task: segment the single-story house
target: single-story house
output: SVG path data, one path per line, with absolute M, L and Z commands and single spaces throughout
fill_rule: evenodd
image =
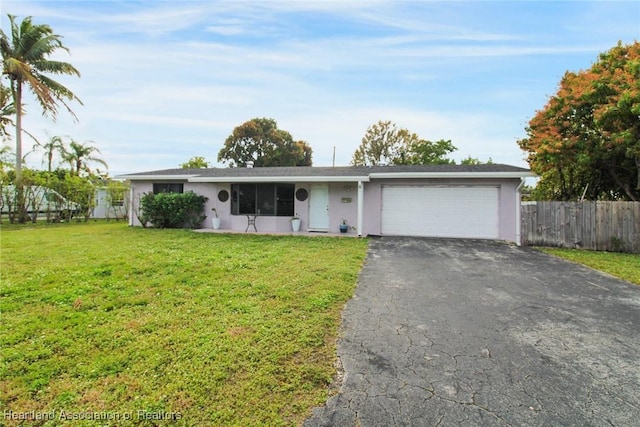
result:
M 291 232 L 291 217 L 298 216 L 301 221 L 300 232 L 338 232 L 340 224 L 347 222 L 351 232 L 359 236 L 376 235 L 421 236 L 496 239 L 520 243 L 520 193 L 525 177 L 536 176 L 527 169 L 501 164 L 478 165 L 355 166 L 341 167 L 293 167 L 170 169 L 124 175 L 119 177 L 131 181 L 130 225 L 140 225 L 134 212 L 138 207 L 140 195 L 151 192 L 182 192 L 191 191 L 208 197 L 205 227 L 212 228 L 213 208 L 220 218 L 221 228 L 234 231 Z

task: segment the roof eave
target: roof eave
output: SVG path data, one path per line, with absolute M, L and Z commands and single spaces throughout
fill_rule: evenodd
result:
M 394 172 L 372 173 L 369 175 L 371 179 L 403 179 L 448 178 L 460 179 L 469 178 L 509 178 L 518 179 L 526 177 L 537 177 L 535 173 L 528 171 L 523 171 L 521 172 Z
M 232 177 L 217 177 L 197 176 L 188 179 L 189 182 L 200 183 L 252 183 L 267 182 L 290 183 L 302 183 L 325 182 L 369 182 L 369 176 L 268 176 L 254 177 L 250 176 Z
M 154 175 L 138 175 L 135 174 L 131 175 L 119 175 L 114 178 L 132 181 L 139 181 L 162 180 L 188 180 L 192 178 L 198 176 L 193 174 L 185 175 L 164 175 L 160 174 Z
M 240 183 L 273 182 L 307 183 L 320 182 L 368 182 L 374 179 L 424 179 L 429 178 L 440 179 L 444 178 L 455 179 L 474 179 L 478 178 L 499 179 L 518 179 L 526 177 L 536 177 L 537 175 L 530 171 L 488 172 L 477 172 L 373 172 L 366 176 L 336 176 L 332 175 L 308 176 L 239 176 L 235 177 L 227 176 L 205 176 L 190 174 L 167 175 L 161 174 L 133 175 L 119 175 L 114 178 L 132 181 L 184 181 L 196 183 Z

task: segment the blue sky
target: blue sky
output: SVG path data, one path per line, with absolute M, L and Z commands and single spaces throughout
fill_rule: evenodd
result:
M 81 78 L 58 78 L 85 103 L 72 105 L 80 121 L 76 122 L 63 110 L 55 123 L 43 117 L 34 100 L 28 97 L 24 127 L 42 141 L 53 135 L 68 135 L 80 142 L 90 141 L 101 150 L 112 175 L 176 167 L 194 156 L 203 156 L 215 166 L 218 152 L 233 128 L 254 117 L 272 117 L 297 140 L 306 140 L 313 148 L 314 165 L 331 166 L 334 147 L 337 165 L 348 165 L 368 126 L 380 120 L 390 120 L 429 140 L 450 139 L 458 149 L 452 156 L 456 161 L 469 156 L 519 166 L 527 166 L 516 141 L 524 136 L 527 123 L 555 91 L 564 72 L 589 68 L 599 54 L 622 42 L 640 41 L 640 2 L 624 1 L 445 1 L 113 1 L 56 1 L 2 0 L 2 30 L 8 30 L 8 13 L 50 25 L 70 50 L 70 54 L 61 53 L 54 58 L 72 63 L 82 74 Z M 29 166 L 42 167 L 42 153 L 35 152 L 27 157 Z

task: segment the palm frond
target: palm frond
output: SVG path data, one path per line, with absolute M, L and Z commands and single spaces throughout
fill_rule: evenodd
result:
M 77 102 L 81 105 L 83 105 L 82 101 L 69 89 L 58 82 L 42 74 L 38 74 L 39 81 L 48 88 L 52 95 L 66 107 L 69 113 L 75 117 L 75 114 L 71 110 L 69 106 L 65 103 L 64 99 Z
M 59 61 L 54 61 L 47 60 L 43 61 L 35 61 L 31 63 L 34 69 L 41 73 L 63 74 L 80 76 L 80 72 L 74 67 L 70 64 L 65 62 Z
M 36 98 L 43 110 L 43 115 L 50 115 L 55 119 L 60 104 L 77 120 L 77 117 L 66 101 L 76 101 L 83 105 L 79 98 L 70 90 L 58 82 L 48 77 L 43 73 L 58 74 L 64 74 L 80 76 L 79 71 L 67 62 L 47 60 L 49 55 L 60 49 L 68 51 L 61 41 L 61 36 L 55 34 L 49 25 L 33 25 L 31 17 L 25 17 L 18 26 L 15 15 L 8 15 L 10 21 L 12 39 L 11 44 L 3 31 L 1 38 L 0 49 L 2 49 L 3 63 L 3 74 L 18 84 L 25 83 Z
M 27 51 L 23 52 L 25 59 L 34 62 L 50 55 L 59 49 L 69 52 L 69 49 L 64 46 L 61 41 L 60 36 L 52 33 L 50 30 L 46 32 L 41 32 L 41 38 L 34 40 L 33 44 L 29 46 Z

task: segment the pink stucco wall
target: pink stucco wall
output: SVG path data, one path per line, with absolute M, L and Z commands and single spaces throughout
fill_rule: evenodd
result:
M 428 179 L 412 180 L 384 179 L 364 183 L 363 223 L 362 235 L 381 235 L 381 207 L 382 185 L 460 185 L 497 186 L 499 190 L 499 238 L 508 241 L 516 241 L 516 189 L 520 183 L 520 179 Z M 231 192 L 231 183 L 192 183 L 184 182 L 184 191 L 193 191 L 209 198 L 204 212 L 207 216 L 203 228 L 212 228 L 211 218 L 213 214 L 211 209 L 215 207 L 221 220 L 221 229 L 244 231 L 247 226 L 247 217 L 243 215 L 234 216 L 230 214 L 231 201 L 222 202 L 218 201 L 218 192 L 224 189 Z M 329 183 L 329 231 L 333 233 L 339 232 L 339 226 L 344 218 L 350 226 L 356 227 L 357 221 L 357 183 L 349 182 L 347 183 Z M 291 232 L 290 217 L 259 216 L 257 220 L 257 229 L 262 232 Z M 294 210 L 301 220 L 301 231 L 308 231 L 309 198 L 304 201 L 295 200 Z M 143 193 L 152 191 L 152 182 L 133 181 L 131 186 L 133 191 L 133 209 L 137 208 L 139 196 Z M 304 188 L 310 192 L 311 183 L 298 183 L 295 189 Z M 131 220 L 131 225 L 141 225 L 134 214 Z M 356 230 L 350 229 L 348 233 L 355 234 Z

